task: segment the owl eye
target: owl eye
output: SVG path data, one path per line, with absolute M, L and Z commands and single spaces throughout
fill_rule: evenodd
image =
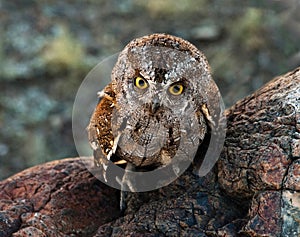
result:
M 174 84 L 169 87 L 169 92 L 173 95 L 177 95 L 175 96 L 182 94 L 184 90 L 184 86 L 182 84 L 178 83 Z
M 135 86 L 140 89 L 144 89 L 143 90 L 147 88 L 148 87 L 148 83 L 147 80 L 139 76 L 135 78 L 134 83 Z

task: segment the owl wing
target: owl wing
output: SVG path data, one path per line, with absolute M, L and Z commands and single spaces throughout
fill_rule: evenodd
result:
M 226 134 L 226 117 L 224 113 L 224 106 L 220 96 L 218 94 L 218 98 L 213 100 L 211 99 L 209 105 L 204 104 L 201 106 L 201 110 L 207 121 L 208 125 L 210 128 L 210 140 L 203 161 L 198 165 L 198 175 L 201 177 L 206 175 L 213 167 L 217 161 L 219 157 L 222 150 Z
M 117 146 L 119 137 L 114 137 L 112 132 L 111 123 L 112 114 L 116 101 L 114 92 L 112 91 L 111 84 L 108 84 L 103 90 L 98 93 L 99 101 L 93 113 L 89 124 L 87 129 L 89 142 L 93 150 L 94 154 L 95 164 L 98 166 L 102 165 L 105 171 L 107 169 L 108 163 L 111 157 L 115 153 Z

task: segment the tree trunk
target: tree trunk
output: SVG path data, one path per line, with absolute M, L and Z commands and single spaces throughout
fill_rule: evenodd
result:
M 231 108 L 226 110 L 227 124 L 227 133 L 223 151 L 217 165 L 207 176 L 200 178 L 189 169 L 173 183 L 156 191 L 144 193 L 133 193 L 129 195 L 127 212 L 123 215 L 119 211 L 119 192 L 98 181 L 86 168 L 82 159 L 92 165 L 92 158 L 71 158 L 43 164 L 26 170 L 0 182 L 0 236 L 152 236 L 290 236 L 300 236 L 300 67 L 292 72 L 276 78 L 255 93 L 238 102 Z

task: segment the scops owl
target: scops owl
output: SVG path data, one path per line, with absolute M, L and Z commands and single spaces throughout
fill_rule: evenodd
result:
M 132 171 L 152 171 L 158 168 L 167 166 L 171 163 L 174 173 L 178 175 L 182 172 L 180 163 L 187 160 L 191 163 L 199 146 L 207 134 L 212 130 L 220 116 L 219 102 L 218 90 L 211 77 L 209 65 L 204 55 L 193 45 L 187 41 L 177 37 L 165 34 L 153 34 L 132 40 L 120 54 L 111 74 L 111 83 L 98 93 L 99 101 L 93 113 L 88 126 L 89 141 L 94 152 L 94 157 L 96 165 L 102 168 L 105 181 L 109 179 L 114 179 L 113 175 L 107 175 L 110 163 L 120 166 L 126 166 Z M 129 191 L 140 191 L 132 185 L 127 184 Z M 118 182 L 122 184 L 122 177 L 114 177 Z

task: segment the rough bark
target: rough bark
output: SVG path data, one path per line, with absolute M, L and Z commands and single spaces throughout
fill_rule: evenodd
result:
M 0 236 L 81 236 L 249 236 L 300 236 L 300 67 L 294 71 L 276 78 L 255 93 L 240 101 L 226 111 L 227 121 L 227 134 L 223 151 L 215 168 L 203 179 L 192 173 L 192 167 L 173 183 L 168 186 L 152 192 L 130 194 L 128 198 L 128 208 L 124 215 L 118 211 L 118 191 L 103 184 L 90 174 L 79 158 L 61 160 L 41 165 L 24 171 L 0 183 Z M 91 163 L 91 158 L 85 158 Z

